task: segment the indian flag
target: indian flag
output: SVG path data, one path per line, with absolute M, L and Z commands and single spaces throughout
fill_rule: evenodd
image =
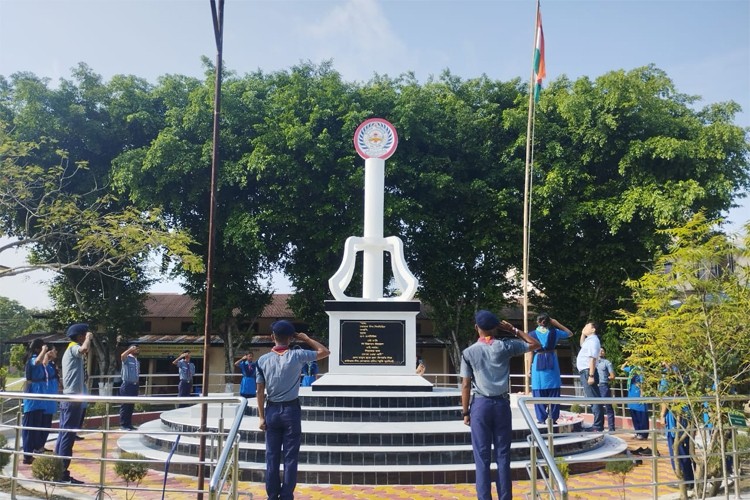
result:
M 537 8 L 536 36 L 535 39 L 534 64 L 534 78 L 535 82 L 534 93 L 535 101 L 538 101 L 541 91 L 542 81 L 546 75 L 544 39 L 541 14 L 541 12 Z

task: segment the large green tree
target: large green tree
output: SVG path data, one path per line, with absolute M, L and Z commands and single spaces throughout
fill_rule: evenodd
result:
M 234 350 L 249 340 L 249 328 L 270 300 L 271 292 L 267 283 L 282 244 L 276 243 L 275 234 L 267 230 L 261 217 L 255 178 L 247 176 L 243 164 L 256 128 L 263 120 L 263 105 L 268 88 L 264 76 L 257 74 L 240 79 L 227 72 L 222 88 L 222 115 L 220 131 L 217 207 L 214 228 L 216 247 L 213 275 L 212 331 L 216 331 L 224 340 L 226 370 L 233 371 Z M 190 234 L 193 240 L 192 251 L 206 260 L 209 234 L 209 197 L 212 142 L 211 118 L 213 111 L 213 68 L 206 59 L 206 82 L 179 76 L 162 77 L 152 92 L 164 108 L 164 125 L 151 143 L 123 152 L 115 161 L 114 179 L 118 190 L 139 207 L 161 206 L 171 226 Z M 195 319 L 200 326 L 205 322 L 206 273 L 178 264 L 173 272 L 183 277 L 187 293 L 196 300 Z
M 735 103 L 718 103 L 695 110 L 696 97 L 680 94 L 664 72 L 651 66 L 628 71 L 614 71 L 593 80 L 584 77 L 572 82 L 564 78 L 552 83 L 542 96 L 536 115 L 531 248 L 531 281 L 542 293 L 537 305 L 554 309 L 556 316 L 571 326 L 581 325 L 589 318 L 601 320 L 611 317 L 611 311 L 623 305 L 619 301 L 629 295 L 622 285 L 626 278 L 640 276 L 651 264 L 654 253 L 668 243 L 666 235 L 658 230 L 679 225 L 703 208 L 710 219 L 731 208 L 733 200 L 750 185 L 748 132 L 732 122 L 740 107 Z
M 51 89 L 48 82 L 27 74 L 15 74 L 1 86 L 3 112 L 11 121 L 1 129 L 3 174 L 0 178 L 0 214 L 3 224 L 3 234 L 13 239 L 0 250 L 25 246 L 30 252 L 29 265 L 6 271 L 6 275 L 42 267 L 60 272 L 53 297 L 60 301 L 55 305 L 61 318 L 83 320 L 102 325 L 119 325 L 95 340 L 101 372 L 107 374 L 113 370 L 117 335 L 128 337 L 140 329 L 140 323 L 131 318 L 141 310 L 131 305 L 142 302 L 148 281 L 143 264 L 154 250 L 162 251 L 166 259 L 174 259 L 199 270 L 201 263 L 190 254 L 187 234 L 174 231 L 166 223 L 157 206 L 138 209 L 119 200 L 109 188 L 112 161 L 118 154 L 145 141 L 155 132 L 154 123 L 161 114 L 151 98 L 149 84 L 132 77 L 119 77 L 106 84 L 84 64 L 73 70 L 73 80 L 61 80 L 58 88 Z
M 475 339 L 472 326 L 473 312 L 481 308 L 498 310 L 509 304 L 519 291 L 513 273 L 521 259 L 522 177 L 522 159 L 508 156 L 518 138 L 504 121 L 504 113 L 515 108 L 521 95 L 517 82 L 495 82 L 486 77 L 464 81 L 447 72 L 421 85 L 414 78 L 403 78 L 396 83 L 397 99 L 392 115 L 402 140 L 389 172 L 387 198 L 389 227 L 404 238 L 411 268 L 420 281 L 419 298 L 429 304 L 439 333 L 452 341 L 451 358 L 458 368 L 460 350 Z

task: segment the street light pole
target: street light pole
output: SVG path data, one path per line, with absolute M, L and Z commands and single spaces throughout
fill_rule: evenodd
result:
M 224 0 L 210 0 L 217 53 L 216 58 L 213 127 L 213 143 L 211 169 L 209 221 L 209 231 L 207 255 L 205 312 L 204 325 L 204 340 L 202 397 L 208 397 L 209 377 L 210 372 L 209 363 L 210 342 L 212 331 L 212 303 L 214 258 L 215 248 L 215 230 L 214 226 L 217 203 L 216 199 L 217 187 L 217 174 L 219 158 L 219 137 L 221 98 L 223 35 Z M 204 463 L 206 455 L 207 404 L 203 403 L 201 407 L 198 476 L 198 500 L 202 500 L 205 480 L 204 475 Z

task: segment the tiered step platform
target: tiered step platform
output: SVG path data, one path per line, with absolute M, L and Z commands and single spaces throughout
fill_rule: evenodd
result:
M 307 387 L 299 389 L 302 411 L 302 443 L 299 459 L 298 482 L 313 484 L 449 484 L 474 482 L 475 469 L 469 428 L 462 423 L 459 390 L 437 388 L 432 392 L 313 392 Z M 128 433 L 117 442 L 121 450 L 140 453 L 151 459 L 165 460 L 180 432 L 196 432 L 200 423 L 200 405 L 162 412 L 160 419 L 143 424 L 138 431 Z M 563 412 L 554 437 L 556 455 L 586 460 L 589 470 L 596 468 L 601 459 L 621 453 L 627 447 L 621 439 L 601 433 L 581 432 L 581 417 Z M 258 429 L 257 402 L 250 400 L 252 414 L 244 417 L 241 424 L 240 465 L 242 480 L 263 482 L 265 471 L 264 433 Z M 527 479 L 526 465 L 529 459 L 528 428 L 512 398 L 513 416 L 512 470 L 515 479 Z M 194 474 L 199 441 L 197 437 L 181 436 L 169 471 Z M 210 405 L 208 413 L 208 431 L 218 431 L 221 417 L 219 406 Z M 231 427 L 234 417 L 234 407 L 224 406 L 223 429 Z

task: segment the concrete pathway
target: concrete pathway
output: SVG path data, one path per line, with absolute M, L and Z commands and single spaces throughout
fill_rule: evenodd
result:
M 342 485 L 309 485 L 299 484 L 295 493 L 295 500 L 361 499 L 382 500 L 472 500 L 476 498 L 474 484 L 430 485 L 405 486 L 401 485 L 386 486 Z M 606 500 L 611 499 L 653 499 L 653 488 L 647 485 L 652 481 L 653 468 L 649 459 L 642 457 L 643 463 L 635 467 L 625 480 L 624 490 L 619 479 L 603 471 L 574 475 L 569 481 L 570 498 Z M 96 459 L 101 453 L 101 433 L 92 432 L 85 435 L 85 440 L 76 442 L 70 470 L 72 476 L 91 485 L 99 485 L 100 467 Z M 175 489 L 194 489 L 198 486 L 196 478 L 178 474 L 167 474 L 166 491 L 163 498 L 183 500 L 196 497 L 194 493 L 170 492 Z M 164 472 L 150 471 L 139 487 L 151 490 L 136 492 L 134 499 L 139 500 L 161 499 Z M 133 494 L 123 480 L 116 476 L 113 465 L 108 464 L 105 469 L 105 498 L 125 499 L 127 494 Z M 94 498 L 97 486 L 57 486 L 53 494 L 78 499 Z M 240 489 L 242 499 L 266 499 L 264 485 L 259 483 L 241 482 Z M 662 458 L 658 463 L 656 472 L 660 481 L 674 481 L 675 477 L 668 459 Z M 530 491 L 530 481 L 514 481 L 513 499 L 527 498 Z M 679 498 L 677 486 L 659 486 L 659 497 Z M 650 446 L 649 442 L 634 440 L 629 433 L 621 436 L 627 441 L 630 450 Z M 117 457 L 116 441 L 120 434 L 111 434 L 108 443 L 108 457 Z M 19 478 L 31 478 L 31 466 L 20 465 Z M 43 485 L 22 481 L 24 488 L 42 492 Z M 660 440 L 658 449 L 663 457 L 667 457 L 666 443 Z M 48 443 L 46 447 L 51 448 L 54 443 Z M 8 498 L 7 494 L 0 498 Z

